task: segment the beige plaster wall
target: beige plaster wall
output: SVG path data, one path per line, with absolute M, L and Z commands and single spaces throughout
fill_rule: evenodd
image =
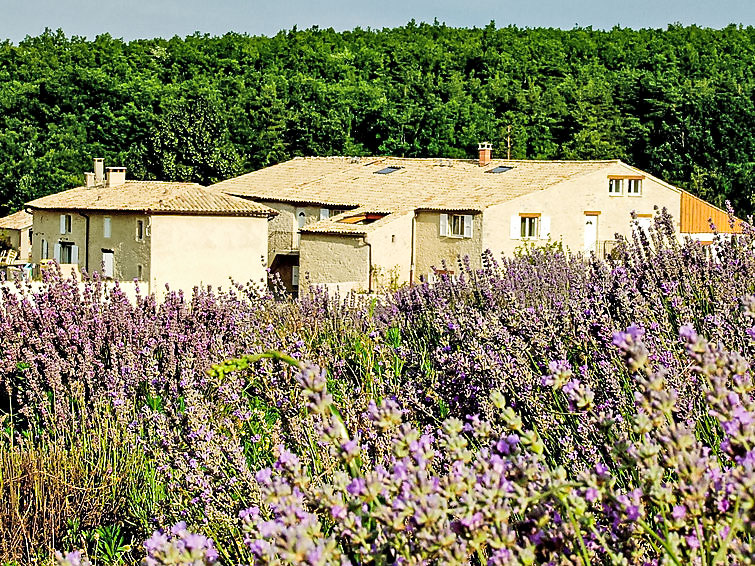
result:
M 114 279 L 121 281 L 131 281 L 139 278 L 138 265 L 142 266 L 141 281 L 150 281 L 150 258 L 151 236 L 150 217 L 139 214 L 118 213 L 114 214 L 90 213 L 90 231 L 89 272 L 102 271 L 104 250 L 110 250 L 114 252 Z M 104 237 L 104 225 L 106 216 L 111 219 L 111 235 L 108 239 Z M 141 220 L 144 224 L 143 240 L 137 241 L 137 220 Z M 84 266 L 85 259 L 84 250 L 80 254 L 80 266 Z
M 50 211 L 34 210 L 33 215 L 33 233 L 32 262 L 37 264 L 41 261 L 42 243 L 43 238 L 48 242 L 49 258 L 53 258 L 54 245 L 59 242 L 69 242 L 79 247 L 81 262 L 85 256 L 85 219 L 77 214 L 71 214 L 72 220 L 71 224 L 72 232 L 68 234 L 60 234 L 60 211 Z
M 142 280 L 149 281 L 150 250 L 149 216 L 121 213 L 104 213 L 93 212 L 87 213 L 90 219 L 88 272 L 101 271 L 104 250 L 114 251 L 114 280 L 130 281 L 138 277 L 138 265 L 142 265 Z M 70 234 L 60 234 L 60 215 L 66 213 L 62 211 L 36 211 L 33 215 L 34 228 L 32 258 L 33 263 L 40 263 L 43 239 L 47 240 L 49 259 L 53 258 L 55 244 L 61 242 L 70 242 L 79 247 L 79 270 L 87 270 L 87 262 L 86 218 L 76 213 L 70 213 L 72 220 L 71 224 L 72 230 Z M 144 221 L 144 236 L 142 241 L 136 240 L 136 224 L 138 219 Z M 104 237 L 104 217 L 111 217 L 111 235 L 108 239 Z
M 269 266 L 277 253 L 298 249 L 298 242 L 296 236 L 298 229 L 297 210 L 304 209 L 306 217 L 306 225 L 320 220 L 320 206 L 299 206 L 292 204 L 269 201 L 257 200 L 262 204 L 279 212 L 279 214 L 270 221 L 269 230 L 268 264 Z
M 325 285 L 331 288 L 337 288 L 343 292 L 347 292 L 352 290 L 363 291 L 368 290 L 369 282 L 369 249 L 361 236 L 347 236 L 306 233 L 302 235 L 300 253 L 299 289 L 304 290 L 309 285 Z
M 415 232 L 416 261 L 415 282 L 419 281 L 420 275 L 426 278 L 433 273 L 433 268 L 442 269 L 444 260 L 448 270 L 458 274 L 459 272 L 458 259 L 468 255 L 474 268 L 478 268 L 481 263 L 481 258 L 483 237 L 482 230 L 483 226 L 481 214 L 474 214 L 472 238 L 440 237 L 440 212 L 418 212 L 416 221 Z
M 153 215 L 151 219 L 151 256 L 150 287 L 157 294 L 163 293 L 166 282 L 173 289 L 182 289 L 188 292 L 196 285 L 210 285 L 217 287 L 230 288 L 231 279 L 240 283 L 251 281 L 260 284 L 266 284 L 267 277 L 266 266 L 268 235 L 268 218 L 246 217 L 169 215 Z
M 372 284 L 373 290 L 388 289 L 407 284 L 411 274 L 412 225 L 414 216 L 414 212 L 401 215 L 396 215 L 395 219 L 369 232 L 367 236 L 367 241 L 372 247 Z
M 523 213 L 539 213 L 550 218 L 550 229 L 551 241 L 561 241 L 569 252 L 582 252 L 584 247 L 585 211 L 598 212 L 598 241 L 613 240 L 616 233 L 626 236 L 631 235 L 631 214 L 633 210 L 640 214 L 653 214 L 655 205 L 667 208 L 673 217 L 678 232 L 680 216 L 680 192 L 646 176 L 642 182 L 642 194 L 638 196 L 626 196 L 626 180 L 622 196 L 608 195 L 608 175 L 637 175 L 638 171 L 623 164 L 614 164 L 601 171 L 576 178 L 538 192 L 523 196 L 506 203 L 488 208 L 483 212 L 483 249 L 489 249 L 496 255 L 510 255 L 525 242 L 543 245 L 548 241 L 546 235 L 542 234 L 539 240 L 512 239 L 510 231 L 511 217 Z
M 29 241 L 29 231 L 32 230 L 32 235 L 33 233 L 32 225 L 19 231 L 18 230 L 19 246 L 19 260 L 29 261 L 31 260 L 33 241 L 33 234 L 32 237 L 32 242 Z

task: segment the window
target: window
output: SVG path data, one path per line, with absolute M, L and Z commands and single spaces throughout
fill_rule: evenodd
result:
M 449 222 L 450 234 L 451 236 L 462 237 L 464 236 L 464 217 L 460 215 L 449 215 Z
M 111 250 L 102 249 L 102 275 L 107 278 L 114 278 L 114 252 Z
M 639 196 L 642 192 L 642 179 L 627 179 L 627 195 Z
M 55 259 L 62 264 L 78 264 L 78 247 L 72 243 L 68 242 L 62 242 L 57 245 L 58 249 L 57 251 L 59 255 Z
M 60 214 L 60 234 L 70 234 L 72 231 L 72 216 L 69 214 Z
M 294 265 L 293 267 L 292 265 L 292 287 L 298 287 L 299 285 L 299 266 Z
M 375 174 L 388 174 L 392 173 L 401 169 L 401 167 L 393 166 L 389 166 L 375 172 Z
M 525 216 L 521 217 L 520 226 L 520 234 L 522 239 L 531 238 L 537 238 L 539 235 L 539 217 L 535 216 Z
M 144 221 L 142 220 L 137 220 L 136 223 L 136 240 L 141 242 L 144 238 Z
M 110 238 L 111 236 L 111 217 L 104 217 L 103 220 L 103 237 L 106 238 Z
M 28 232 L 28 242 L 30 246 L 32 245 L 33 235 L 33 229 L 29 229 Z
M 615 178 L 611 178 L 613 179 L 609 179 L 609 187 L 608 189 L 609 195 L 621 195 L 623 186 L 623 179 Z
M 143 280 L 143 267 L 141 264 L 137 264 L 137 280 L 139 281 Z
M 49 250 L 48 243 L 46 239 L 42 239 L 41 242 L 41 257 L 40 257 L 42 260 L 49 259 Z
M 473 238 L 473 215 L 444 214 L 440 214 L 440 237 L 469 238 Z
M 485 172 L 495 174 L 500 173 L 504 173 L 509 171 L 514 168 L 513 167 L 505 166 L 497 166 Z

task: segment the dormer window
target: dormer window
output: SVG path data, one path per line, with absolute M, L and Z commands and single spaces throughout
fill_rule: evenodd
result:
M 485 172 L 487 173 L 491 173 L 495 174 L 508 172 L 509 171 L 513 169 L 513 167 L 505 166 L 497 166 Z

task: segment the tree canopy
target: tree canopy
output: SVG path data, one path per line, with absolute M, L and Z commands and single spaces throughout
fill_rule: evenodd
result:
M 674 25 L 664 30 L 523 29 L 511 26 L 464 29 L 411 22 L 404 27 L 379 30 L 359 29 L 343 32 L 316 28 L 281 32 L 272 37 L 230 34 L 220 37 L 201 35 L 125 42 L 105 34 L 91 40 L 50 31 L 17 44 L 0 43 L 0 206 L 7 212 L 34 198 L 81 184 L 93 157 L 105 157 L 107 163 L 129 167 L 129 177 L 209 183 L 300 155 L 373 155 L 473 157 L 479 141 L 492 141 L 495 155 L 516 158 L 561 159 L 619 158 L 720 205 L 728 198 L 740 215 L 755 212 L 755 28 L 731 26 L 720 30 Z

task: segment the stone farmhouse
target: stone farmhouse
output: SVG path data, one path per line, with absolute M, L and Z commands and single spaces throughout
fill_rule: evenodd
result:
M 606 253 L 615 245 L 615 234 L 632 235 L 631 213 L 635 211 L 640 225 L 649 226 L 656 207 L 664 207 L 673 215 L 678 234 L 711 241 L 710 217 L 723 232 L 728 230 L 727 214 L 688 193 L 619 160 L 583 161 L 546 161 L 492 160 L 490 144 L 480 144 L 478 160 L 377 157 L 324 157 L 298 158 L 219 183 L 210 187 L 233 196 L 251 199 L 280 213 L 270 223 L 268 259 L 271 268 L 292 291 L 305 283 L 338 287 L 341 291 L 356 290 L 372 291 L 386 285 L 418 282 L 420 276 L 430 278 L 441 269 L 453 274 L 459 256 L 467 256 L 477 266 L 485 249 L 508 256 L 524 245 L 559 242 L 570 251 Z
M 53 259 L 63 266 L 64 272 L 74 270 L 99 271 L 105 278 L 123 281 L 139 281 L 143 289 L 161 294 L 168 283 L 172 289 L 190 290 L 196 285 L 230 286 L 230 277 L 239 282 L 252 281 L 263 284 L 267 281 L 268 220 L 278 214 L 274 210 L 245 199 L 238 198 L 191 183 L 126 180 L 125 167 L 111 167 L 105 172 L 102 159 L 94 159 L 94 172 L 86 174 L 86 185 L 31 201 L 25 206 L 33 215 L 33 237 L 32 260 L 37 265 Z

